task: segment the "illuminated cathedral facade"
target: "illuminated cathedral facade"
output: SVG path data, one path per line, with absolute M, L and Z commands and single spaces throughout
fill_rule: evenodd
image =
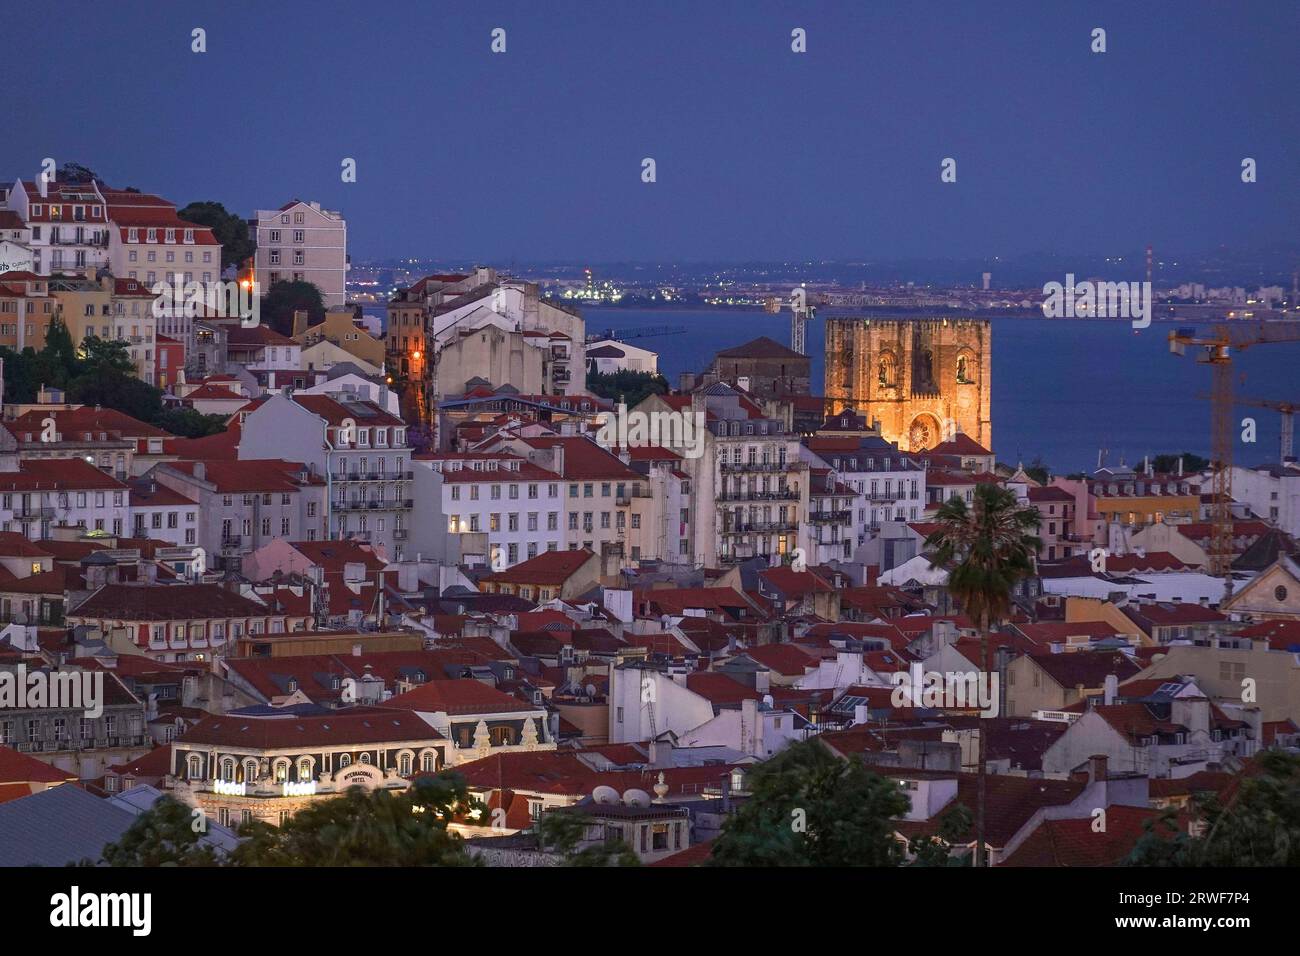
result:
M 880 424 L 882 436 L 908 451 L 923 451 L 962 432 L 992 450 L 990 398 L 991 360 L 991 325 L 988 320 L 939 318 L 887 319 L 845 316 L 826 318 L 825 394 L 830 415 L 848 408 Z

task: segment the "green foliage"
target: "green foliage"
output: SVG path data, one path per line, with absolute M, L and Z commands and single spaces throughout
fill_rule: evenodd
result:
M 1040 515 L 1035 508 L 1021 508 L 1013 491 L 992 484 L 976 485 L 971 506 L 956 495 L 940 506 L 933 520 L 941 526 L 927 538 L 926 545 L 931 551 L 931 566 L 951 566 L 947 589 L 961 604 L 964 611 L 983 630 L 1010 612 L 1012 591 L 1018 580 L 1033 573 L 1034 559 L 1041 541 L 1031 533 L 1039 527 Z
M 1184 452 L 1180 455 L 1172 453 L 1156 455 L 1151 461 L 1152 468 L 1159 473 L 1177 473 L 1179 459 L 1182 459 L 1184 474 L 1192 474 L 1209 468 L 1212 464 L 1209 460 L 1189 452 Z
M 1211 795 L 1194 802 L 1205 822 L 1204 836 L 1194 838 L 1179 830 L 1175 813 L 1171 810 L 1146 827 L 1147 833 L 1138 840 L 1125 865 L 1149 867 L 1292 867 L 1300 865 L 1300 756 L 1269 750 L 1255 757 L 1257 771 L 1242 779 L 1235 797 L 1224 807 Z
M 1047 485 L 1051 477 L 1049 468 L 1040 455 L 1036 456 L 1034 460 L 1024 469 L 1026 474 L 1042 485 Z
M 607 837 L 603 842 L 579 849 L 579 844 L 584 840 L 588 822 L 584 815 L 567 809 L 555 809 L 544 813 L 536 828 L 540 846 L 564 856 L 564 866 L 581 867 L 617 867 L 640 866 L 640 861 L 632 847 L 622 840 L 615 837 Z
M 249 237 L 248 222 L 241 217 L 228 212 L 221 203 L 213 201 L 191 202 L 177 213 L 181 219 L 211 228 L 215 237 L 222 245 L 221 266 L 223 270 L 233 265 L 237 267 L 254 254 L 256 247 L 255 239 Z
M 480 813 L 481 805 L 469 795 L 462 777 L 446 770 L 433 777 L 421 778 L 408 791 L 352 789 L 337 798 L 315 801 L 277 828 L 257 820 L 241 828 L 239 836 L 247 838 L 230 857 L 234 866 L 474 866 L 458 836 L 448 833 L 447 827 L 456 812 Z
M 964 867 L 970 865 L 967 858 L 950 854 L 952 846 L 963 841 L 972 826 L 973 818 L 970 810 L 958 802 L 940 816 L 936 833 L 916 836 L 909 843 L 909 852 L 914 857 L 912 865 L 920 867 Z
M 312 283 L 305 281 L 281 281 L 273 284 L 260 299 L 260 315 L 263 322 L 276 331 L 286 335 L 292 335 L 294 311 L 304 311 L 308 312 L 308 324 L 314 324 L 323 320 L 325 310 L 321 290 Z
M 148 810 L 139 815 L 118 842 L 107 844 L 102 853 L 103 862 L 113 867 L 214 866 L 220 863 L 212 847 L 199 843 L 204 834 L 204 827 L 196 828 L 193 809 L 165 794 Z
M 126 343 L 87 336 L 79 350 L 74 344 L 66 326 L 56 315 L 47 327 L 45 348 L 39 353 L 28 347 L 20 353 L 0 346 L 0 357 L 4 362 L 4 401 L 15 404 L 35 402 L 38 390 L 43 385 L 64 390 L 69 402 L 115 409 L 171 433 L 185 437 L 201 437 L 226 430 L 226 421 L 222 416 L 204 415 L 190 408 L 164 410 L 161 390 L 138 378 Z
M 69 162 L 57 168 L 56 173 L 56 182 L 73 184 L 82 183 L 89 183 L 93 181 L 103 182 L 102 178 L 91 169 L 77 162 Z
M 593 368 L 588 368 L 586 382 L 588 390 L 601 397 L 615 401 L 623 400 L 630 409 L 652 394 L 666 394 L 669 390 L 668 382 L 662 375 L 636 371 L 622 370 L 607 374 L 596 373 Z
M 153 421 L 154 425 L 174 435 L 190 438 L 199 438 L 226 431 L 228 421 L 222 415 L 203 414 L 192 408 L 183 407 L 162 410 Z
M 751 795 L 725 823 L 721 834 L 712 846 L 711 866 L 897 866 L 902 860 L 901 848 L 893 836 L 893 820 L 908 810 L 909 802 L 896 786 L 868 769 L 860 761 L 839 759 L 815 739 L 790 745 L 771 759 L 755 766 L 750 775 Z

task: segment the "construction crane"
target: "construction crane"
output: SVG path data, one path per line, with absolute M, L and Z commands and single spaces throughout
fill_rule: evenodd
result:
M 1256 321 L 1216 322 L 1205 336 L 1198 336 L 1195 328 L 1179 328 L 1169 334 L 1170 352 L 1185 355 L 1188 345 L 1203 349 L 1196 361 L 1210 366 L 1212 374 L 1211 409 L 1211 457 L 1218 465 L 1214 474 L 1209 563 L 1210 574 L 1225 576 L 1225 593 L 1231 593 L 1232 581 L 1230 576 L 1232 525 L 1232 472 L 1234 444 L 1232 353 L 1258 344 L 1292 342 L 1300 342 L 1300 322 L 1294 321 Z
M 798 287 L 790 298 L 791 318 L 791 349 L 801 355 L 807 355 L 806 334 L 807 323 L 812 319 L 814 310 L 812 306 L 808 305 L 806 292 L 802 287 Z
M 1266 399 L 1254 399 L 1234 398 L 1234 405 L 1272 410 L 1279 412 L 1280 418 L 1280 458 L 1283 462 L 1294 457 L 1294 414 L 1300 407 L 1300 401 L 1291 402 Z M 1198 398 L 1207 399 L 1211 397 L 1208 393 L 1198 393 Z

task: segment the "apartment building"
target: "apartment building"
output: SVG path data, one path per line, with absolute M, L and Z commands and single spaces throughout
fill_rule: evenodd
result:
M 294 199 L 276 210 L 257 210 L 249 225 L 256 237 L 257 249 L 254 261 L 255 279 L 263 294 L 279 281 L 306 281 L 318 286 L 326 309 L 346 305 L 345 285 L 348 268 L 346 222 L 341 213 L 324 209 L 318 203 Z
M 300 388 L 309 383 L 309 376 L 301 368 L 300 344 L 295 340 L 279 333 L 264 324 L 247 329 L 236 323 L 227 324 L 227 354 L 229 363 L 243 367 L 253 376 L 264 391 L 276 391 L 286 387 Z
M 1300 536 L 1300 465 L 1292 458 L 1279 463 L 1265 464 L 1251 468 L 1234 466 L 1232 478 L 1233 495 L 1236 500 L 1247 503 L 1254 514 L 1265 519 L 1293 537 Z
M 691 517 L 694 562 L 710 568 L 762 555 L 790 556 L 799 543 L 809 509 L 809 463 L 802 458 L 800 439 L 781 419 L 769 417 L 753 399 L 724 382 L 715 382 L 686 395 L 656 395 L 646 398 L 634 411 L 653 414 L 687 416 L 691 422 L 704 421 L 701 445 L 691 449 L 669 445 L 671 450 L 682 455 L 681 471 L 689 476 L 695 512 Z
M 148 476 L 150 480 L 197 504 L 200 517 L 193 540 L 186 539 L 184 543 L 201 545 L 210 556 L 210 566 L 238 570 L 243 558 L 274 539 L 315 541 L 324 539 L 326 531 L 326 481 L 322 475 L 313 473 L 302 463 L 274 459 L 233 461 L 216 460 L 182 461 L 159 465 Z M 137 526 L 136 537 L 158 537 L 154 534 L 146 535 Z M 168 514 L 169 528 L 174 518 Z
M 402 560 L 414 514 L 412 457 L 404 422 L 372 402 L 316 395 L 276 393 L 244 418 L 239 450 L 240 461 L 283 458 L 303 463 L 325 479 L 328 492 L 326 503 L 326 532 L 330 538 L 351 538 L 380 546 L 391 560 Z
M 481 555 L 489 566 L 500 570 L 536 557 L 540 553 L 565 548 L 567 523 L 564 485 L 560 476 L 517 455 L 505 453 L 442 453 L 416 456 L 415 466 L 435 470 L 441 477 L 440 514 L 446 522 L 446 533 L 460 542 L 452 554 Z
M 19 532 L 32 541 L 47 538 L 55 525 L 73 526 L 120 535 L 124 534 L 129 522 L 128 486 L 85 461 L 77 458 L 36 460 L 13 463 L 14 452 L 6 449 L 0 456 L 10 461 L 0 463 L 0 530 Z M 12 464 L 15 470 L 3 470 L 6 464 Z
M 181 584 L 153 585 L 105 583 L 67 613 L 69 627 L 85 624 L 122 637 L 150 659 L 163 662 L 205 661 L 246 635 L 288 633 L 313 629 L 314 623 L 309 614 L 283 612 L 218 584 Z
M 221 280 L 221 246 L 209 228 L 180 219 L 174 203 L 155 195 L 101 187 L 97 188 L 104 198 L 111 227 L 109 231 L 107 265 L 115 277 L 138 280 L 151 288 L 157 282 L 175 282 L 178 275 L 181 282 L 215 282 Z
M 307 350 L 322 343 L 330 343 L 349 354 L 352 360 L 379 369 L 384 367 L 386 349 L 384 339 L 374 337 L 358 319 L 350 308 L 327 310 L 322 321 L 309 326 L 307 312 L 295 312 L 292 338 L 298 343 L 305 356 Z
M 484 451 L 509 451 L 558 476 L 563 486 L 564 507 L 562 548 L 569 550 L 584 548 L 602 556 L 611 555 L 626 557 L 630 550 L 628 542 L 634 501 L 649 494 L 645 477 L 589 437 L 545 435 L 526 437 L 504 434 L 484 445 Z
M 805 441 L 806 451 L 827 467 L 833 469 L 841 482 L 860 496 L 853 504 L 856 545 L 877 534 L 885 521 L 917 521 L 924 515 L 926 490 L 926 463 L 924 459 L 900 451 L 897 444 L 886 440 L 868 429 L 856 434 L 840 431 L 832 432 L 824 427 Z M 838 420 L 852 414 L 843 412 L 833 420 L 838 428 Z
M 36 181 L 16 180 L 8 198 L 8 208 L 24 222 L 33 263 L 32 271 L 45 276 L 67 270 L 81 272 L 106 266 L 112 228 L 105 198 L 94 183 L 47 183 L 39 177 Z
M 3 425 L 16 441 L 20 459 L 24 461 L 55 459 L 87 461 L 122 481 L 142 474 L 158 462 L 172 457 L 164 449 L 164 443 L 174 436 L 156 427 L 137 420 L 115 409 L 100 407 L 45 404 L 12 406 L 5 411 L 14 417 Z
M 57 302 L 50 294 L 46 277 L 30 272 L 10 272 L 0 274 L 0 345 L 18 351 L 30 347 L 37 351 L 44 348 L 46 334 L 50 321 L 54 318 Z

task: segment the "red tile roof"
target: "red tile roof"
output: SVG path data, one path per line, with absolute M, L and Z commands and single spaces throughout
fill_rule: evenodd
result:
M 394 696 L 383 703 L 382 707 L 430 713 L 446 713 L 450 715 L 470 715 L 505 712 L 532 712 L 542 710 L 539 706 L 526 703 L 473 678 L 452 680 L 434 680 L 418 686 L 408 692 Z

